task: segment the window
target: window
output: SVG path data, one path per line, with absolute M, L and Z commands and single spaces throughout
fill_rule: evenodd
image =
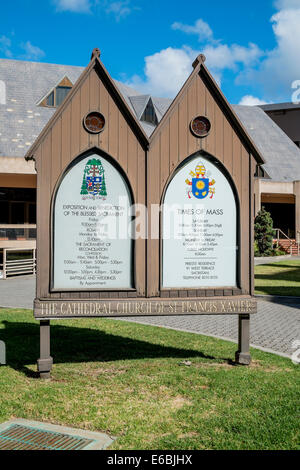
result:
M 272 113 L 271 114 L 275 115 L 273 116 L 285 115 L 286 113 L 286 111 L 284 110 L 277 110 Z
M 57 86 L 48 96 L 45 101 L 45 102 L 44 106 L 51 107 L 56 107 L 60 106 L 71 89 L 71 87 L 63 86 Z
M 9 215 L 10 211 L 9 202 L 7 201 L 0 201 L 0 224 L 8 224 L 9 222 Z
M 25 222 L 25 208 L 26 206 L 24 202 L 13 202 L 15 201 L 11 202 L 11 220 L 12 224 L 24 224 Z
M 254 175 L 256 177 L 263 178 L 265 177 L 265 173 L 263 169 L 260 165 L 256 165 L 256 171 Z
M 20 188 L 0 188 L 0 224 L 36 224 L 36 190 L 28 188 L 24 189 Z
M 36 190 L 29 188 L 0 188 L 0 225 L 4 225 L 4 227 L 0 228 L 0 240 L 13 240 L 36 239 L 36 228 L 13 228 L 10 226 L 19 225 L 36 225 Z
M 6 103 L 6 86 L 4 81 L 0 80 L 0 103 L 1 105 L 5 105 Z
M 73 85 L 71 81 L 66 77 L 63 78 L 57 86 L 50 91 L 48 95 L 39 102 L 38 105 L 46 107 L 56 107 L 60 106 L 72 88 Z
M 72 88 L 68 87 L 58 86 L 56 89 L 56 107 L 58 107 L 64 100 L 71 89 Z
M 141 118 L 141 121 L 144 121 L 154 125 L 158 125 L 158 120 L 155 111 L 154 106 L 151 99 L 149 99 L 148 103 Z
M 47 106 L 54 107 L 54 90 L 47 98 Z

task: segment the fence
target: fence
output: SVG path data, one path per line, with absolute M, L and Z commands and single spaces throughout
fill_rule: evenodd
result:
M 279 246 L 291 255 L 299 255 L 300 249 L 300 233 L 298 230 L 296 234 L 296 239 L 292 239 L 287 236 L 281 229 L 275 228 L 274 230 L 276 234 L 276 237 L 274 241 L 275 241 L 277 248 L 279 248 Z
M 24 274 L 36 274 L 36 249 L 31 249 L 9 248 L 2 248 L 2 263 L 0 263 L 0 266 L 3 273 L 3 279 L 6 279 L 8 277 Z M 9 259 L 8 255 L 11 253 L 31 253 L 31 258 L 14 256 L 15 259 Z
M 0 240 L 5 241 L 10 240 L 8 241 L 17 240 L 31 240 L 36 239 L 36 224 L 8 224 L 10 225 L 4 224 L 0 224 Z

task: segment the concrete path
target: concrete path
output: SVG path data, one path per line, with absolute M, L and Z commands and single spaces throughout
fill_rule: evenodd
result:
M 33 309 L 33 300 L 35 296 L 35 288 L 36 280 L 35 276 L 28 275 L 15 278 L 6 279 L 6 280 L 0 279 L 0 307 L 17 308 Z
M 300 344 L 300 300 L 298 304 L 278 303 L 269 302 L 258 300 L 258 313 L 251 317 L 251 323 L 250 340 L 253 347 L 288 357 L 294 352 L 293 342 L 298 340 Z M 238 317 L 233 315 L 221 316 L 187 316 L 163 317 L 141 317 L 137 319 L 129 319 L 129 321 L 133 321 L 141 323 L 154 325 L 211 336 L 236 342 L 238 341 Z
M 287 260 L 288 261 L 298 261 L 300 260 L 300 256 L 283 255 L 285 256 L 267 257 L 262 257 L 254 258 L 255 265 L 270 264 L 278 262 Z
M 258 300 L 258 314 L 252 316 L 251 325 L 251 344 L 255 347 L 282 355 L 286 356 L 290 356 L 294 350 L 292 345 L 294 341 L 300 341 L 300 300 L 292 303 L 282 299 L 275 301 L 269 302 L 262 300 Z M 143 317 L 128 319 L 123 318 L 123 320 L 136 322 L 192 332 L 225 339 L 232 341 L 237 342 L 237 316 L 232 315 L 224 316 L 202 316 L 184 315 L 186 316 L 162 317 Z M 0 281 L 0 307 L 32 309 L 35 287 L 35 279 L 32 275 L 27 277 L 17 278 Z

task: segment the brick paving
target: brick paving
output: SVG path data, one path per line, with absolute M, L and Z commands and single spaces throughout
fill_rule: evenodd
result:
M 286 300 L 281 300 L 270 302 L 260 299 L 258 301 L 258 314 L 251 316 L 251 344 L 256 347 L 272 351 L 279 354 L 289 356 L 293 353 L 292 345 L 293 341 L 300 340 L 300 303 L 290 303 Z M 206 335 L 213 336 L 237 342 L 237 325 L 238 321 L 237 316 L 232 315 L 224 316 L 203 316 L 185 315 L 187 316 L 161 317 L 142 317 L 129 319 L 127 318 L 122 320 L 137 322 L 193 332 Z M 17 278 L 0 281 L 0 307 L 21 308 L 32 309 L 35 287 L 35 279 L 32 275 L 27 277 Z
M 251 317 L 251 326 L 250 337 L 251 345 L 258 348 L 283 355 L 289 356 L 293 353 L 292 343 L 296 340 L 300 340 L 300 304 L 290 304 L 286 302 L 277 303 L 258 300 L 258 313 Z M 188 315 L 190 316 L 158 317 L 140 317 L 137 319 L 131 319 L 128 321 L 137 321 L 141 323 L 155 325 L 207 335 L 225 339 L 236 342 L 238 337 L 238 317 L 233 315 L 223 316 L 200 316 Z

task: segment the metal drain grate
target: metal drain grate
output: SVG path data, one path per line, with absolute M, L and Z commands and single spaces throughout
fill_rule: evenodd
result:
M 95 441 L 92 440 L 55 432 L 42 430 L 42 429 L 18 425 L 12 425 L 7 429 L 1 432 L 0 433 L 0 450 L 81 450 Z

